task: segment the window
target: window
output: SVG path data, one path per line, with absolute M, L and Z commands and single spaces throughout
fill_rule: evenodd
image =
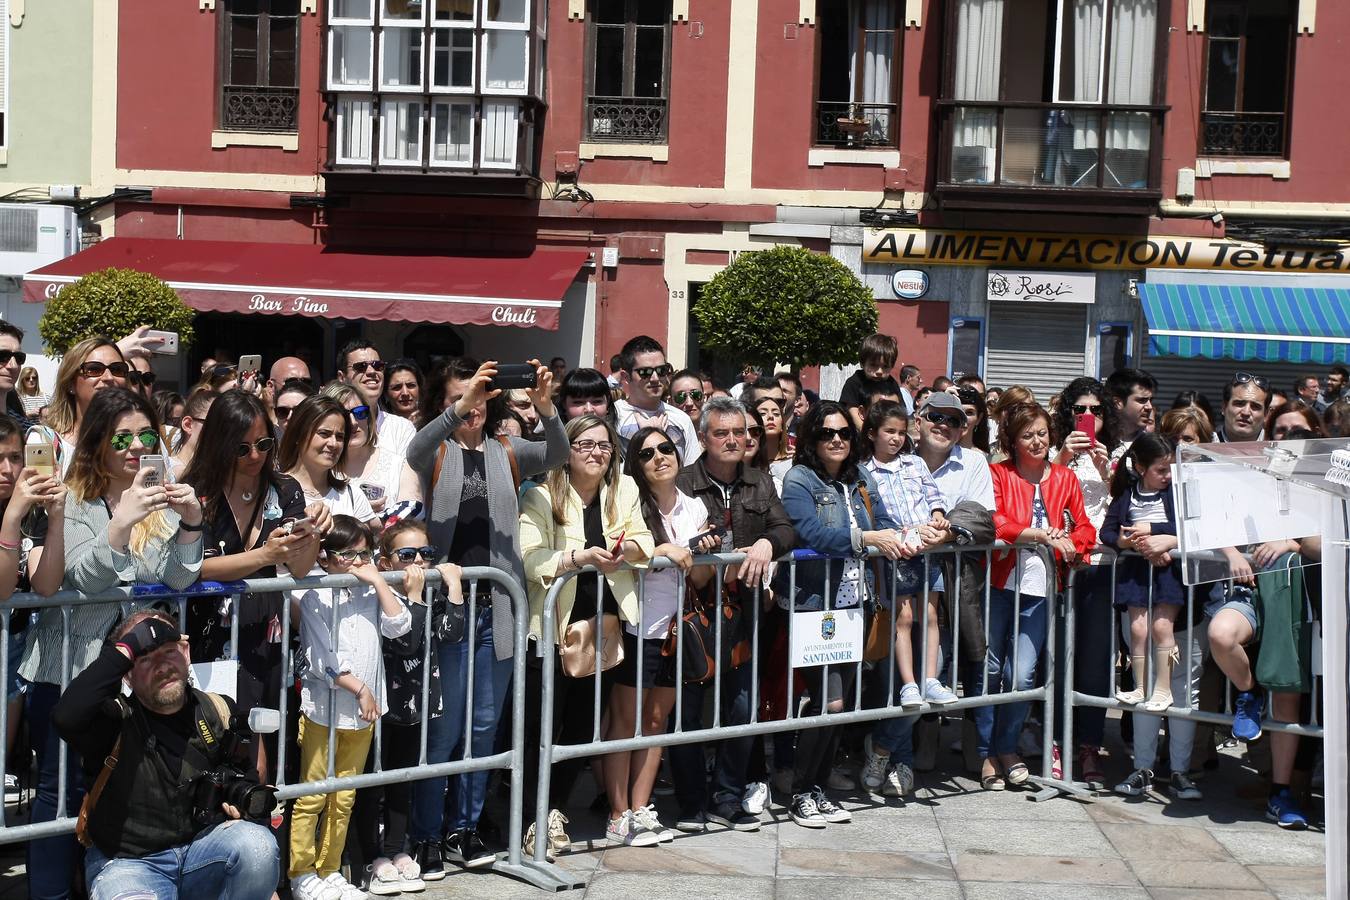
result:
M 1161 25 L 1158 0 L 957 0 L 949 7 L 951 19 L 946 106 L 951 153 L 946 163 L 948 183 L 1136 190 L 1154 186 L 1153 149 L 1161 124 L 1159 66 L 1155 65 Z
M 592 0 L 588 12 L 588 42 L 586 140 L 631 143 L 665 143 L 666 137 L 669 72 L 671 7 L 669 0 Z
M 1283 157 L 1287 154 L 1288 116 L 1295 28 L 1296 3 L 1290 0 L 1209 0 L 1206 38 L 1204 110 L 1201 119 L 1201 154 L 1208 155 L 1270 157 Z
M 949 370 L 955 379 L 967 374 L 975 374 L 983 378 L 984 370 L 983 319 L 958 317 L 951 319 L 949 333 Z
M 901 13 L 897 0 L 850 0 L 846 3 L 824 5 L 820 8 L 816 116 L 815 144 L 848 147 L 896 146 L 902 30 L 899 26 Z
M 297 128 L 299 31 L 299 0 L 228 0 L 221 8 L 220 23 L 221 33 L 219 126 L 224 130 L 275 132 L 294 132 Z
M 1129 323 L 1105 322 L 1098 325 L 1098 379 L 1104 379 L 1113 372 L 1133 365 L 1132 327 Z
M 331 0 L 329 7 L 327 80 L 334 114 L 333 166 L 396 171 L 517 170 L 532 162 L 533 111 L 542 99 L 545 5 L 541 0 Z

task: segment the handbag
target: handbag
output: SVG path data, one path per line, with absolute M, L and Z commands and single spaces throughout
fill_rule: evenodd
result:
M 675 658 L 680 650 L 680 641 L 683 640 L 683 655 L 680 678 L 683 683 L 703 683 L 715 678 L 718 662 L 716 651 L 717 643 L 716 600 L 708 597 L 706 591 L 700 591 L 686 577 L 686 593 L 693 600 L 682 617 L 672 618 L 671 625 L 662 647 L 662 656 L 669 658 Z M 740 605 L 732 596 L 733 590 L 729 587 L 724 593 L 721 606 L 722 626 L 722 646 L 726 664 L 735 669 L 751 660 L 752 653 Z
M 564 675 L 574 678 L 582 678 L 594 675 L 596 671 L 596 647 L 595 618 L 589 617 L 568 625 L 558 648 Z M 600 672 L 608 671 L 621 663 L 625 657 L 619 616 L 609 613 L 601 615 L 600 654 Z
M 875 662 L 887 658 L 890 653 L 891 640 L 890 636 L 893 631 L 893 610 L 879 601 L 874 602 L 864 646 L 863 659 L 867 662 Z M 860 486 L 861 497 L 872 524 L 876 525 L 870 495 L 865 486 Z M 883 590 L 883 572 L 879 560 L 872 560 L 874 582 L 878 590 Z

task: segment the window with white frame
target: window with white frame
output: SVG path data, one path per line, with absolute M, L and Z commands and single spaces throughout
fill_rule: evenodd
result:
M 520 170 L 530 162 L 534 107 L 542 100 L 546 3 L 542 0 L 332 0 L 329 7 L 327 84 L 334 113 L 333 164 L 334 168 Z

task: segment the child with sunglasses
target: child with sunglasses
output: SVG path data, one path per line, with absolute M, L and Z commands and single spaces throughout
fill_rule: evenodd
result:
M 328 575 L 354 575 L 358 583 L 354 587 L 312 588 L 292 596 L 293 614 L 300 622 L 300 662 L 302 666 L 299 735 L 301 781 L 356 775 L 364 769 L 373 734 L 372 724 L 387 711 L 381 639 L 403 637 L 411 630 L 412 614 L 384 581 L 372 560 L 375 541 L 369 528 L 350 515 L 335 515 L 322 543 L 321 566 Z M 348 883 L 339 870 L 356 791 L 349 789 L 297 798 L 292 815 L 289 874 L 293 897 L 303 900 L 331 897 L 353 900 L 366 894 Z M 329 740 L 336 741 L 333 773 L 328 771 Z

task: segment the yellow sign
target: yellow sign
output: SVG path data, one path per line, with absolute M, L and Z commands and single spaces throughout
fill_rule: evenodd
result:
M 869 231 L 864 237 L 864 262 L 912 266 L 916 264 L 1050 267 L 1081 269 L 1221 269 L 1278 272 L 1350 272 L 1350 244 L 1321 248 L 1272 247 L 1230 240 L 1151 235 L 1141 236 L 976 232 L 930 229 L 881 229 Z

